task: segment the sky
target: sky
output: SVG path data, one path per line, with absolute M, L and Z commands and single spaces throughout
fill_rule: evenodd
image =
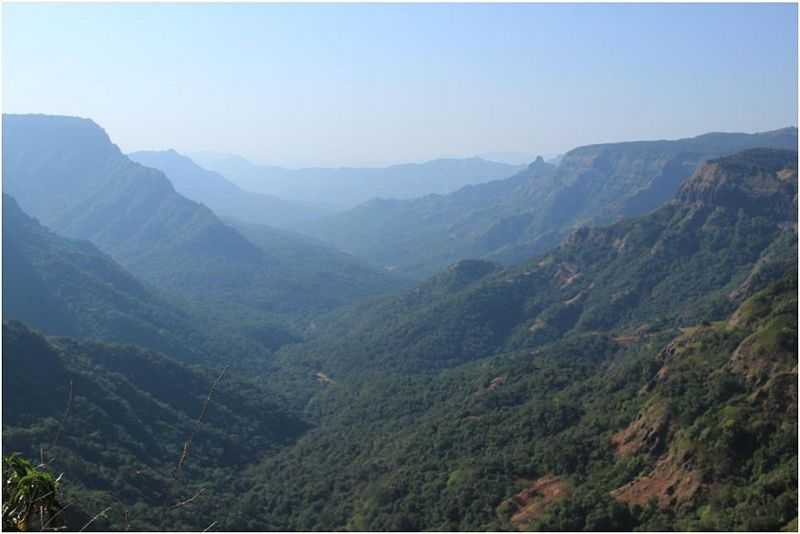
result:
M 498 152 L 557 154 L 585 144 L 631 140 L 681 138 L 712 131 L 762 131 L 798 124 L 797 4 L 271 4 L 4 4 L 2 8 L 2 106 L 5 113 L 45 113 L 89 117 L 102 126 L 124 151 L 173 148 L 181 152 L 210 151 L 238 154 L 257 162 L 295 167 L 314 166 L 376 165 Z

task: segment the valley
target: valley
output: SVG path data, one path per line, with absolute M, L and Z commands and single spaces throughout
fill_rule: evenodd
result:
M 92 529 L 245 530 L 777 530 L 797 523 L 797 129 L 789 128 L 761 134 L 709 134 L 685 140 L 589 146 L 569 151 L 557 166 L 539 159 L 505 178 L 410 200 L 378 200 L 310 223 L 299 209 L 289 229 L 271 227 L 276 219 L 247 217 L 242 204 L 271 217 L 272 198 L 246 191 L 174 151 L 124 155 L 95 122 L 70 117 L 3 115 L 3 446 L 63 474 L 64 498 L 75 504 L 65 521 L 79 524 L 103 510 Z
M 326 2 L 155 2 L 2 2 L 1 213 L 2 387 L 2 532 L 798 532 L 798 341 L 798 121 L 798 3 Z

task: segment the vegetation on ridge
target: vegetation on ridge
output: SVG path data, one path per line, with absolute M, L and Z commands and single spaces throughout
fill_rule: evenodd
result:
M 797 151 L 760 148 L 708 160 L 677 186 L 672 200 L 644 216 L 571 231 L 559 246 L 510 268 L 486 259 L 462 259 L 415 287 L 395 296 L 376 296 L 393 281 L 349 256 L 292 234 L 258 226 L 222 223 L 212 212 L 175 194 L 164 176 L 126 161 L 95 124 L 74 119 L 11 117 L 13 128 L 32 129 L 10 145 L 43 148 L 13 154 L 7 186 L 24 194 L 19 203 L 52 210 L 47 217 L 79 224 L 54 227 L 69 234 L 92 217 L 114 216 L 87 236 L 93 243 L 64 238 L 27 216 L 10 197 L 4 197 L 4 314 L 25 320 L 3 323 L 3 449 L 41 460 L 51 473 L 60 473 L 58 505 L 75 504 L 76 517 L 63 517 L 67 528 L 281 530 L 776 530 L 797 525 Z M 541 183 L 518 177 L 517 186 L 551 184 L 556 199 L 564 191 L 597 193 L 576 212 L 565 209 L 553 235 L 566 231 L 577 212 L 599 217 L 622 213 L 618 204 L 602 209 L 602 195 L 620 186 L 629 196 L 662 160 L 647 159 L 677 146 L 669 142 L 582 147 L 566 159 L 566 171 L 537 162 L 529 170 Z M 716 135 L 690 140 L 686 146 L 749 147 L 753 137 Z M 47 189 L 62 193 L 72 179 L 87 204 L 63 205 Z M 17 471 L 47 485 L 55 479 L 15 456 Z M 620 181 L 604 182 L 592 173 L 563 174 L 578 167 L 611 170 Z M 5 516 L 4 527 L 35 528 L 18 510 Z M 779 145 L 797 131 L 762 134 Z M 141 259 L 159 274 L 138 280 Z M 512 224 L 493 236 L 516 235 Z M 292 262 L 332 263 L 291 268 Z M 359 286 L 362 273 L 375 285 Z

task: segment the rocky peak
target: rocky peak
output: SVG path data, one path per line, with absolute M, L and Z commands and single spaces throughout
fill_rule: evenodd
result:
M 119 150 L 111 141 L 106 131 L 90 119 L 77 117 L 34 114 L 3 114 L 3 157 L 14 158 L 22 151 L 65 150 L 78 154 L 85 153 L 119 155 Z
M 548 165 L 540 154 L 533 162 L 528 165 L 529 170 L 530 169 L 536 169 Z
M 679 202 L 690 204 L 711 205 L 744 210 L 750 213 L 793 218 L 795 214 L 795 206 L 797 191 L 797 162 L 798 152 L 789 150 L 759 148 L 744 151 L 736 154 L 708 161 L 701 165 L 690 178 L 685 181 L 677 196 Z

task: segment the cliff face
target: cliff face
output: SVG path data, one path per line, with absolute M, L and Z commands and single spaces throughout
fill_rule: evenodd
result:
M 366 203 L 356 208 L 321 219 L 305 228 L 306 232 L 376 264 L 415 276 L 427 276 L 464 257 L 476 257 L 507 264 L 519 263 L 553 248 L 572 230 L 586 224 L 610 224 L 622 218 L 640 216 L 655 210 L 675 197 L 684 182 L 705 161 L 760 147 L 782 150 L 797 150 L 797 128 L 786 128 L 770 132 L 751 134 L 730 134 L 714 133 L 686 139 L 599 144 L 576 148 L 565 155 L 557 168 L 539 159 L 515 176 L 476 186 L 467 187 L 449 195 Z
M 701 166 L 680 189 L 678 196 L 680 202 L 703 205 L 718 205 L 730 208 L 746 210 L 749 214 L 783 218 L 788 221 L 795 220 L 797 196 L 797 151 L 766 149 L 753 149 L 734 155 L 710 161 Z
M 308 245 L 306 240 L 265 230 L 252 238 L 245 238 L 243 231 L 223 222 L 210 208 L 178 193 L 164 173 L 129 160 L 111 141 L 103 129 L 90 120 L 68 117 L 38 115 L 3 115 L 3 190 L 13 196 L 22 210 L 62 236 L 90 241 L 134 276 L 160 290 L 195 302 L 215 316 L 221 307 L 238 306 L 253 312 L 291 313 L 311 309 L 326 309 L 358 298 L 390 290 L 399 283 L 382 272 L 372 270 L 327 247 Z M 267 241 L 271 246 L 256 245 L 255 241 Z M 311 266 L 305 265 L 305 258 L 310 258 Z
M 256 265 L 262 258 L 258 249 L 220 221 L 209 209 L 178 194 L 164 174 L 131 161 L 113 144 L 104 130 L 91 120 L 72 117 L 37 115 L 3 115 L 3 190 L 13 196 L 23 210 L 66 237 L 89 240 L 137 275 L 156 285 L 185 286 L 185 280 L 195 274 L 198 265 L 215 265 L 215 273 L 224 280 L 226 271 L 237 270 L 243 264 Z

